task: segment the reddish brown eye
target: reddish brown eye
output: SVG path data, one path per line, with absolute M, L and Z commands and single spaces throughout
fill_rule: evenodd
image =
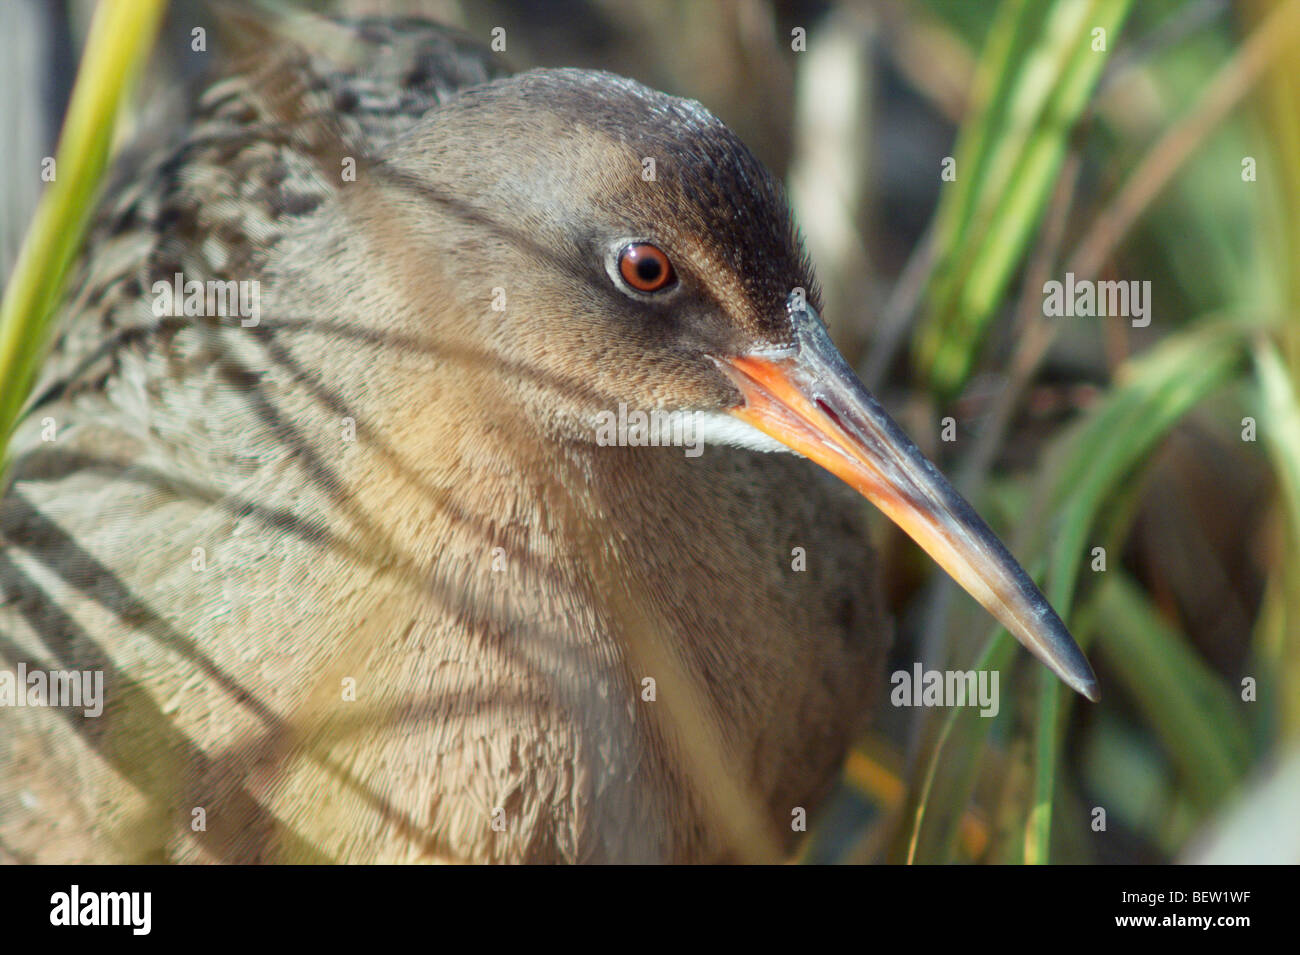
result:
M 635 243 L 624 248 L 620 254 L 618 263 L 620 275 L 629 286 L 637 291 L 649 293 L 659 291 L 670 285 L 674 280 L 674 273 L 670 262 L 665 253 L 655 246 L 647 243 Z

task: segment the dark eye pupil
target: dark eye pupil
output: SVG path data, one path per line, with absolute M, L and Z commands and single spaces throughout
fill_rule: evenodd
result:
M 635 243 L 625 246 L 619 255 L 617 269 L 621 280 L 629 289 L 643 293 L 651 293 L 656 292 L 670 285 L 674 278 L 672 267 L 666 255 L 659 248 L 647 243 Z

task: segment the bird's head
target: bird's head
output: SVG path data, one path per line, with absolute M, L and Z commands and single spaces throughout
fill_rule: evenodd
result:
M 409 203 L 431 211 L 426 237 L 442 274 L 469 306 L 474 338 L 494 351 L 543 428 L 569 441 L 596 441 L 598 417 L 620 407 L 692 414 L 705 441 L 795 452 L 829 470 L 870 499 L 1068 685 L 1095 700 L 1097 683 L 1084 656 L 1038 589 L 984 522 L 888 416 L 831 343 L 819 313 L 819 295 L 781 187 L 728 127 L 697 103 L 672 97 L 609 73 L 540 69 L 466 91 L 445 105 L 395 148 L 381 171 Z

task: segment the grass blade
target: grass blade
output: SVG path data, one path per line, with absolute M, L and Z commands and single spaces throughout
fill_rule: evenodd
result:
M 6 446 L 34 383 L 68 269 L 77 253 L 93 208 L 93 200 L 108 161 L 112 130 L 133 76 L 151 49 L 162 15 L 166 0 L 103 0 L 95 10 L 56 156 L 55 179 L 41 199 L 0 305 L 0 434 L 0 441 Z

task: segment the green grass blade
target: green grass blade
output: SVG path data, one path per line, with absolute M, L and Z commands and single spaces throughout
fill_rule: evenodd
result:
M 1131 5 L 1131 0 L 1066 0 L 1046 7 L 1035 5 L 1032 19 L 1016 0 L 1008 0 L 998 15 L 1003 28 L 992 30 L 980 67 L 982 77 L 986 67 L 1002 71 L 997 80 L 984 81 L 993 96 L 971 120 L 959 143 L 957 162 L 958 180 L 941 200 L 935 270 L 925 316 L 919 326 L 914 353 L 917 367 L 940 393 L 951 394 L 964 383 L 984 335 L 1045 208 L 1075 125 L 1080 119 Z M 1093 50 L 1093 29 L 1106 30 L 1106 51 Z
M 1089 627 L 1095 631 L 1097 645 L 1176 765 L 1185 787 L 1203 811 L 1221 805 L 1241 781 L 1250 755 L 1250 744 L 1244 720 L 1230 693 L 1178 631 L 1163 620 L 1126 572 L 1112 568 L 1090 601 Z
M 6 446 L 37 376 L 54 313 L 61 296 L 66 274 L 77 253 L 93 207 L 93 200 L 107 163 L 115 121 L 130 82 L 152 46 L 166 0 L 103 0 L 96 9 L 57 150 L 55 179 L 41 199 L 0 305 L 0 442 Z
M 978 766 L 978 760 L 996 720 L 982 717 L 974 707 L 951 707 L 945 715 L 926 758 L 925 769 L 919 784 L 910 791 L 904 810 L 907 825 L 903 827 L 894 860 L 909 863 L 946 863 L 953 859 L 959 832 L 960 812 L 931 812 L 931 806 L 967 806 Z M 980 654 L 969 667 L 978 671 L 1005 671 L 1010 668 L 1017 645 L 1005 628 L 994 628 Z
M 1189 410 L 1232 379 L 1242 365 L 1249 330 L 1240 323 L 1220 323 L 1181 334 L 1121 370 L 1120 384 L 1074 437 L 1069 455 L 1056 480 L 1052 500 L 1061 515 L 1050 551 L 1047 597 L 1064 619 L 1069 619 L 1078 573 L 1097 515 L 1121 482 L 1132 474 L 1155 446 Z M 1059 682 L 1046 673 L 1040 684 L 1036 746 L 1035 797 L 1026 839 L 1026 862 L 1037 864 L 1048 862 L 1059 735 L 1062 690 Z

